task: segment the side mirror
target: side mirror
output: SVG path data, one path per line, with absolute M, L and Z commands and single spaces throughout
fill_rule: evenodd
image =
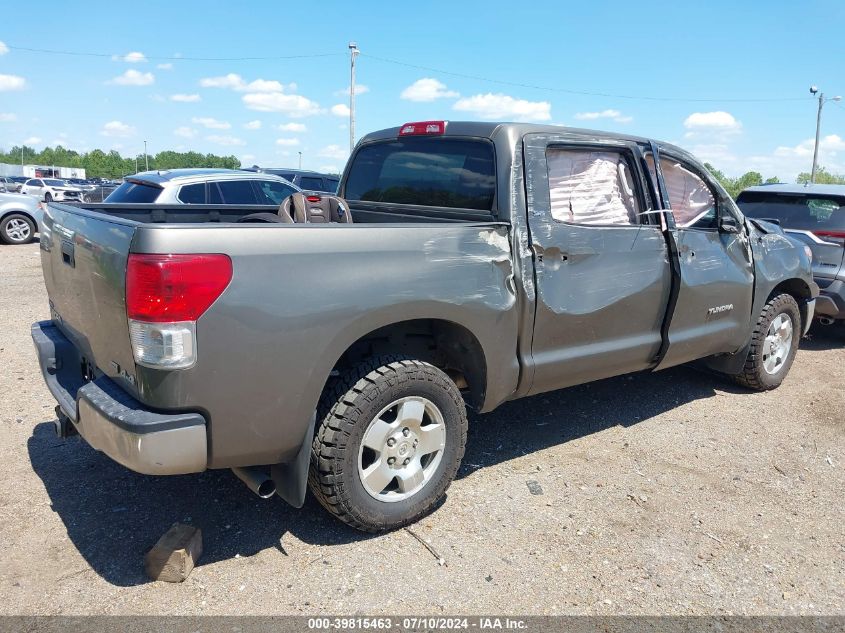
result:
M 740 227 L 735 217 L 731 215 L 727 214 L 719 218 L 719 231 L 723 233 L 729 233 L 736 234 L 740 233 Z

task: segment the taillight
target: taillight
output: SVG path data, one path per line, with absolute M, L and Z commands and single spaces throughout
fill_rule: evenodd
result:
M 446 125 L 447 121 L 425 121 L 421 122 L 405 123 L 400 129 L 399 136 L 422 135 L 440 135 L 445 133 Z
M 816 230 L 812 232 L 820 238 L 832 238 L 845 239 L 845 231 L 837 230 Z
M 129 254 L 126 278 L 126 303 L 133 354 L 137 363 L 146 366 L 160 368 L 182 368 L 192 366 L 196 360 L 196 321 L 225 290 L 232 278 L 232 263 L 228 256 L 220 254 L 183 254 L 175 255 Z

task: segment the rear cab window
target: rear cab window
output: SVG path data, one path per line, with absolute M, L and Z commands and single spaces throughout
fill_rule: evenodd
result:
M 151 184 L 146 184 L 141 181 L 126 181 L 109 194 L 104 202 L 115 203 L 151 203 L 155 202 L 161 192 L 160 188 Z
M 352 160 L 344 186 L 343 196 L 351 203 L 367 203 L 374 207 L 393 207 L 397 205 L 409 205 L 493 213 L 495 209 L 495 161 L 493 143 L 487 140 L 442 137 L 408 137 L 370 143 L 359 148 Z
M 821 236 L 845 237 L 845 197 L 779 192 L 753 191 L 744 191 L 737 197 L 737 204 L 747 217 L 765 220 L 767 219 L 779 221 L 782 228 L 809 231 Z
M 308 189 L 321 191 L 323 188 L 323 182 L 322 178 L 316 177 L 310 177 L 304 176 L 301 178 L 300 187 L 303 189 L 309 190 Z

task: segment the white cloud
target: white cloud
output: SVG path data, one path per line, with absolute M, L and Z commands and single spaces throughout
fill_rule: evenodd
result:
M 453 109 L 458 111 L 469 112 L 483 119 L 493 120 L 498 119 L 511 119 L 519 121 L 543 121 L 551 119 L 550 109 L 552 104 L 544 101 L 536 102 L 515 98 L 508 95 L 487 93 L 460 99 L 454 104 Z
M 42 138 L 35 136 L 31 136 L 23 141 L 23 145 L 35 145 L 41 143 Z
M 343 117 L 350 117 L 350 108 L 344 104 L 337 104 L 331 107 L 331 113 L 336 116 Z
M 173 134 L 180 137 L 187 138 L 193 138 L 196 134 L 196 130 L 187 126 L 181 126 L 173 130 Z
M 26 85 L 26 80 L 20 76 L 12 75 L 0 74 L 0 92 L 5 91 L 22 90 Z
M 401 92 L 400 98 L 407 100 L 419 102 L 429 102 L 441 98 L 452 98 L 460 96 L 458 92 L 448 90 L 446 85 L 436 79 L 430 78 L 423 78 L 416 81 Z
M 120 85 L 143 86 L 154 83 L 154 76 L 152 73 L 148 72 L 143 73 L 133 69 L 129 69 L 122 74 L 112 79 L 109 83 Z
M 299 139 L 295 138 L 278 138 L 276 141 L 276 145 L 283 146 L 296 146 L 300 143 Z
M 290 122 L 290 123 L 281 124 L 275 127 L 280 131 L 293 132 L 299 133 L 303 133 L 307 131 L 306 125 L 301 123 Z
M 251 130 L 257 130 L 261 128 L 263 123 L 259 120 L 254 120 L 247 123 L 242 126 L 246 129 Z
M 348 151 L 335 144 L 331 144 L 320 150 L 318 154 L 319 156 L 336 160 L 345 160 L 348 156 Z
M 366 85 L 362 84 L 356 84 L 355 88 L 355 92 L 356 96 L 362 94 L 370 92 L 370 88 Z M 334 92 L 334 96 L 350 96 L 350 87 L 347 86 L 346 88 Z
M 105 123 L 100 133 L 104 136 L 115 137 L 127 137 L 135 134 L 135 128 L 118 120 L 116 120 Z
M 158 69 L 165 70 L 172 70 L 173 66 L 173 64 L 169 62 L 165 63 L 160 63 L 156 65 L 157 70 Z
M 192 117 L 192 122 L 210 129 L 218 129 L 223 130 L 231 128 L 231 124 L 227 122 L 218 120 L 211 117 Z
M 8 46 L 2 41 L 0 41 L 0 55 L 5 55 L 9 50 Z
M 13 113 L 0 113 L 0 122 L 12 122 L 17 120 L 17 116 Z
M 254 160 L 255 159 L 255 155 L 251 154 L 244 154 L 240 156 L 240 160 L 242 164 L 250 162 Z
M 246 143 L 241 139 L 233 136 L 221 135 L 211 135 L 204 138 L 210 142 L 225 146 L 242 146 Z
M 602 111 L 575 113 L 574 118 L 580 120 L 590 120 L 609 119 L 619 123 L 626 123 L 633 120 L 632 116 L 623 115 L 619 110 L 611 109 L 606 109 Z
M 174 94 L 170 96 L 170 100 L 176 102 L 192 103 L 201 101 L 201 98 L 199 94 Z
M 200 80 L 200 86 L 208 88 L 221 88 L 247 92 L 264 93 L 282 92 L 285 90 L 296 90 L 296 84 L 290 84 L 286 86 L 275 80 L 266 80 L 261 78 L 248 82 L 241 76 L 235 73 L 230 73 L 226 75 L 214 77 L 204 78 Z
M 696 112 L 689 115 L 684 122 L 684 127 L 691 130 L 700 130 L 702 129 L 724 131 L 731 130 L 739 130 L 743 126 L 730 113 L 722 111 L 715 111 L 711 112 Z
M 738 158 L 731 150 L 727 144 L 719 143 L 714 143 L 710 144 L 702 144 L 694 145 L 688 148 L 691 153 L 702 161 L 710 163 L 714 165 L 724 165 L 727 163 L 732 164 L 737 162 Z
M 128 53 L 120 59 L 123 61 L 129 63 L 142 63 L 148 61 L 143 53 L 137 51 L 133 51 Z
M 259 111 L 274 112 L 281 112 L 293 117 L 304 117 L 319 114 L 321 110 L 318 103 L 300 95 L 277 93 L 253 93 L 245 94 L 242 99 L 247 108 Z

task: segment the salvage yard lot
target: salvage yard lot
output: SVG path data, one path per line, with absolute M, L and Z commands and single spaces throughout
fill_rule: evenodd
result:
M 489 416 L 472 415 L 464 464 L 442 508 L 412 527 L 446 561 L 444 566 L 407 531 L 369 537 L 335 521 L 310 497 L 302 510 L 257 498 L 227 470 L 171 478 L 136 475 L 75 439 L 61 441 L 52 432 L 54 402 L 41 378 L 29 333 L 29 323 L 48 317 L 37 244 L 0 248 L 0 366 L 0 546 L 0 612 L 10 614 L 281 614 L 358 612 L 371 614 L 540 613 L 748 614 L 845 613 L 845 335 L 816 327 L 804 341 L 786 383 L 775 392 L 751 394 L 718 377 L 688 368 L 617 378 L 510 403 Z M 143 554 L 177 520 L 203 529 L 205 553 L 189 578 L 181 586 L 150 582 L 143 573 Z

